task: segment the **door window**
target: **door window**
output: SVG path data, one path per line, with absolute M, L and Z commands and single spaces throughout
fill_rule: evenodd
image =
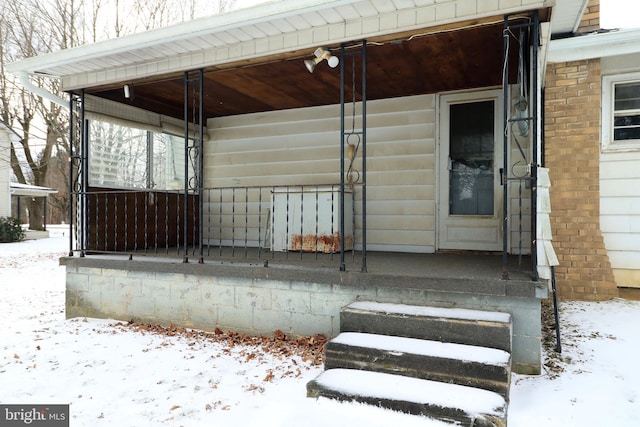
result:
M 494 209 L 494 101 L 471 102 L 450 105 L 449 178 L 449 215 L 494 215 Z

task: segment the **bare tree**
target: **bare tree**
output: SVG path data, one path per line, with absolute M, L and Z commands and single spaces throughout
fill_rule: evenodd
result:
M 18 142 L 10 146 L 11 168 L 16 179 L 21 183 L 45 186 L 47 178 L 50 159 L 58 147 L 64 147 L 65 131 L 67 120 L 61 107 L 29 92 L 4 72 L 5 64 L 18 59 L 73 46 L 76 40 L 74 17 L 76 13 L 74 0 L 67 2 L 57 0 L 45 6 L 36 2 L 16 3 L 18 2 L 5 3 L 0 12 L 0 45 L 2 50 L 0 59 L 2 86 L 0 119 L 19 136 Z M 30 229 L 43 229 L 43 198 L 32 198 L 27 201 Z M 53 93 L 58 93 L 57 82 L 42 78 L 36 83 Z
M 16 179 L 21 183 L 46 186 L 51 164 L 64 167 L 59 158 L 61 152 L 68 158 L 69 149 L 68 134 L 68 112 L 59 105 L 29 92 L 18 83 L 16 78 L 5 73 L 5 64 L 21 59 L 76 46 L 82 43 L 90 43 L 160 27 L 203 16 L 228 11 L 235 6 L 237 0 L 220 0 L 216 2 L 201 0 L 24 0 L 20 2 L 0 2 L 0 120 L 18 135 L 20 141 L 12 145 L 10 152 L 11 167 Z M 37 198 L 28 202 L 30 229 L 42 229 L 43 199 Z M 33 83 L 60 97 L 65 98 L 56 80 L 42 77 L 32 78 Z M 69 199 L 65 188 L 58 188 L 59 194 L 53 197 L 54 205 L 62 207 Z M 66 175 L 66 171 L 55 171 L 55 175 Z

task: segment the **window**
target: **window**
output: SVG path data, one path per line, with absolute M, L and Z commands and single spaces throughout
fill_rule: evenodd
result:
M 604 76 L 603 81 L 603 117 L 602 140 L 603 150 L 621 150 L 640 149 L 640 73 L 631 74 L 614 76 Z
M 96 120 L 90 122 L 89 137 L 90 164 L 89 171 L 89 181 L 91 185 L 118 188 L 141 188 L 163 190 L 178 189 L 184 189 L 184 138 L 164 133 L 160 133 Z M 193 164 L 189 164 L 190 176 L 193 176 Z
M 450 131 L 449 154 L 451 165 L 450 169 L 449 210 L 449 215 L 494 215 L 494 100 L 450 105 L 450 118 L 449 127 Z

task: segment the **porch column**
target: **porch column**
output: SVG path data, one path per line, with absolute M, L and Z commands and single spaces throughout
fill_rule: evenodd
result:
M 202 176 L 204 167 L 202 154 L 203 150 L 204 128 L 203 96 L 204 72 L 201 68 L 195 77 L 188 71 L 184 73 L 184 178 L 183 228 L 184 252 L 183 262 L 188 264 L 189 238 L 189 194 L 197 195 L 198 214 L 197 219 L 197 237 L 194 228 L 192 235 L 193 245 L 198 239 L 198 247 L 199 263 L 203 263 L 203 232 L 202 228 L 203 218 L 203 200 Z M 193 176 L 189 177 L 189 166 L 192 158 L 197 158 L 197 163 L 194 164 Z M 192 208 L 193 219 L 195 220 L 196 201 L 194 201 Z M 194 126 L 190 129 L 190 117 Z M 192 221 L 192 227 L 196 227 L 196 221 Z M 196 124 L 198 129 L 195 134 Z
M 534 19 L 532 25 L 532 41 L 531 45 L 532 53 L 532 81 L 531 85 L 532 99 L 532 157 L 531 180 L 531 214 L 532 218 L 531 222 L 532 246 L 531 250 L 532 270 L 531 279 L 536 282 L 539 278 L 537 268 L 538 261 L 537 252 L 537 200 L 538 168 L 540 165 L 538 145 L 539 143 L 539 134 L 538 130 L 539 124 L 539 105 L 538 101 L 541 94 L 539 86 L 538 73 L 539 27 L 539 17 L 537 9 L 534 13 Z
M 509 279 L 508 266 L 508 235 L 509 231 L 508 220 L 508 202 L 509 198 L 508 187 L 508 162 L 509 134 L 507 130 L 503 134 L 503 163 L 501 171 L 501 183 L 503 187 L 502 233 L 503 239 L 502 262 L 502 279 Z M 502 79 L 503 83 L 503 118 L 504 128 L 508 130 L 509 116 L 509 51 L 509 17 L 505 16 L 503 25 L 504 63 Z
M 80 145 L 78 173 L 78 210 L 77 214 L 79 223 L 77 233 L 80 253 L 80 257 L 85 257 L 88 244 L 88 212 L 87 208 L 88 194 L 88 177 L 89 169 L 88 162 L 89 140 L 89 123 L 85 116 L 85 92 L 83 88 L 80 95 Z
M 69 185 L 68 189 L 69 199 L 68 211 L 69 233 L 69 257 L 73 256 L 73 223 L 74 225 L 73 216 L 73 201 L 74 197 L 73 186 L 74 156 L 73 149 L 75 141 L 75 126 L 74 117 L 76 109 L 74 107 L 76 99 L 74 93 L 69 93 L 69 168 Z
M 366 65 L 367 59 L 366 40 L 361 40 L 360 44 L 361 50 L 354 49 L 347 53 L 345 44 L 341 44 L 340 73 L 341 133 L 340 150 L 340 225 L 339 229 L 340 239 L 340 271 L 345 271 L 345 228 L 344 224 L 345 218 L 345 174 L 350 173 L 359 145 L 362 144 L 362 173 L 360 177 L 362 189 L 362 261 L 361 272 L 367 272 L 367 246 L 366 233 L 367 229 L 366 218 L 366 140 Z M 355 130 L 355 123 L 352 123 L 352 128 L 349 132 L 345 128 L 345 70 L 347 58 L 352 58 L 352 72 L 351 81 L 353 118 L 355 122 L 356 94 L 356 63 L 355 59 L 359 55 L 361 60 L 361 80 L 362 128 L 359 132 Z M 359 143 L 353 150 L 353 154 L 350 154 L 349 172 L 345 170 L 345 144 L 350 136 L 357 136 Z M 354 182 L 350 180 L 349 185 L 353 188 L 358 181 Z M 352 251 L 355 251 L 355 242 L 354 240 Z
M 502 235 L 503 233 L 502 278 L 509 279 L 508 263 L 510 232 L 509 223 L 510 209 L 509 180 L 518 181 L 522 187 L 523 180 L 531 189 L 530 201 L 531 205 L 530 243 L 531 247 L 531 280 L 538 281 L 537 264 L 537 188 L 537 169 L 540 165 L 539 152 L 539 99 L 541 95 L 538 81 L 539 17 L 538 12 L 534 10 L 531 22 L 510 22 L 510 16 L 505 14 L 503 28 L 504 49 L 503 84 L 503 118 L 505 131 L 503 137 L 503 163 L 501 171 L 503 190 Z M 527 165 L 529 171 L 527 175 L 517 176 L 509 176 L 511 169 L 509 156 L 512 146 L 512 138 L 525 159 L 524 151 L 517 139 L 512 133 L 512 124 L 523 125 L 530 133 L 531 157 Z M 512 118 L 511 105 L 511 96 L 509 76 L 510 44 L 511 36 L 518 41 L 519 67 L 519 73 L 518 82 L 521 88 L 527 88 L 529 93 L 522 93 L 515 113 Z M 529 79 L 525 76 L 528 69 Z M 527 58 L 530 64 L 526 68 Z M 519 106 L 523 100 L 525 106 Z

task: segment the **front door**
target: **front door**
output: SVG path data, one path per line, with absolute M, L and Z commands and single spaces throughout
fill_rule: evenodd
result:
M 502 250 L 501 216 L 502 210 L 502 188 L 500 184 L 500 168 L 502 164 L 502 133 L 501 129 L 502 105 L 501 96 L 503 91 L 496 90 L 471 93 L 460 93 L 440 96 L 439 181 L 438 249 L 497 251 Z

